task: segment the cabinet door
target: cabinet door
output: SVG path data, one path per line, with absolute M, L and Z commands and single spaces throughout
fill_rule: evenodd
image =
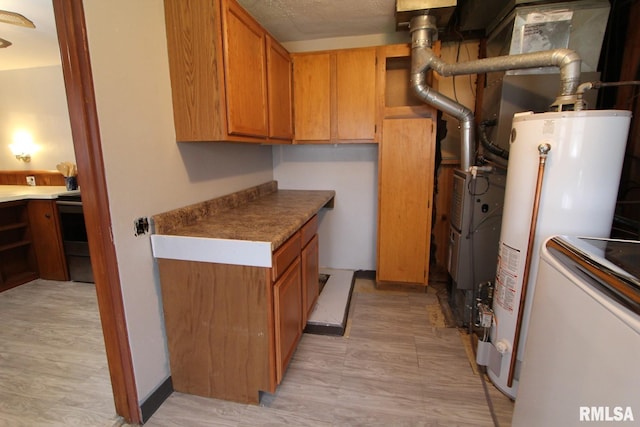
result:
M 426 284 L 428 280 L 434 164 L 435 149 L 432 120 L 425 118 L 387 119 L 383 120 L 382 139 L 379 152 L 379 196 L 377 280 L 382 281 Z
M 292 91 L 291 86 L 292 80 L 291 62 L 289 54 L 286 50 L 273 39 L 267 35 L 267 67 L 268 89 L 269 121 L 269 137 L 275 139 L 290 140 L 293 138 L 292 122 Z
M 221 8 L 218 2 L 174 0 L 164 0 L 164 10 L 169 66 L 172 94 L 174 122 L 177 141 L 212 141 L 226 137 L 226 113 L 225 109 L 222 28 Z
M 330 103 L 331 81 L 331 62 L 329 53 L 309 54 L 295 56 L 293 60 L 294 66 L 293 76 L 294 92 L 295 139 L 302 141 L 328 141 L 331 137 L 331 127 L 330 123 L 331 109 Z
M 40 278 L 52 280 L 69 280 L 63 246 L 57 209 L 55 201 L 49 200 L 30 200 L 28 203 L 29 221 L 33 240 L 32 243 L 35 251 Z
M 319 250 L 318 237 L 316 234 L 307 245 L 303 249 L 301 254 L 302 270 L 302 283 L 303 311 L 302 328 L 304 329 L 308 318 L 317 300 L 319 293 Z
M 376 106 L 375 102 L 376 80 L 376 50 L 372 49 L 341 50 L 336 52 L 336 124 L 338 140 L 374 140 L 376 128 Z
M 264 137 L 268 136 L 267 95 L 265 41 L 265 31 L 234 0 L 224 1 L 225 9 L 224 18 L 224 31 L 225 83 L 227 102 L 227 121 L 229 134 Z
M 274 306 L 276 350 L 276 377 L 277 383 L 281 382 L 285 371 L 294 352 L 298 341 L 301 336 L 302 330 L 301 326 L 302 310 L 301 279 L 300 260 L 301 259 L 297 258 L 288 269 L 274 285 Z

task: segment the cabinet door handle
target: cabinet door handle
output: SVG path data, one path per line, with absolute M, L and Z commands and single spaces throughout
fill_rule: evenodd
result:
M 45 216 L 45 218 L 49 219 L 51 218 L 51 214 L 47 213 L 43 216 Z

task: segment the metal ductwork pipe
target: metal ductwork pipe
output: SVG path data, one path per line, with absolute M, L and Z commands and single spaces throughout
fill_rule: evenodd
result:
M 411 19 L 410 26 L 412 42 L 411 85 L 416 93 L 422 100 L 438 109 L 455 117 L 460 121 L 461 135 L 461 169 L 467 171 L 473 162 L 473 152 L 475 144 L 474 127 L 474 115 L 471 110 L 429 87 L 426 83 L 426 73 L 430 68 L 444 77 L 499 71 L 555 66 L 560 68 L 561 91 L 553 105 L 560 111 L 563 105 L 573 105 L 580 77 L 581 60 L 578 54 L 568 49 L 561 49 L 481 59 L 464 63 L 448 64 L 436 56 L 432 50 L 433 42 L 437 37 L 436 17 L 429 15 L 417 15 Z

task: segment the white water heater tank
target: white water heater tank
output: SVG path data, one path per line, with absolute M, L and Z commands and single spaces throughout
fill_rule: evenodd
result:
M 522 359 L 537 270 L 540 246 L 548 237 L 558 234 L 595 237 L 609 237 L 613 219 L 631 115 L 629 111 L 603 110 L 536 113 L 519 113 L 514 116 L 510 141 L 510 152 L 501 229 L 493 307 L 495 318 L 490 337 L 493 344 L 500 342 L 509 344 L 496 369 L 488 369 L 489 378 L 504 393 L 514 399 L 516 395 L 519 364 Z M 508 387 L 508 381 L 522 286 L 540 158 L 537 146 L 547 143 L 551 148 L 547 157 L 540 197 L 536 231 L 530 268 L 526 301 L 524 307 L 514 380 Z

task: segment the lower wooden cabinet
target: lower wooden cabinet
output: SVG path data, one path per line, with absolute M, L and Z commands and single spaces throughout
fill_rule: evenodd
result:
M 287 270 L 274 285 L 273 289 L 274 297 L 275 329 L 276 351 L 276 378 L 278 383 L 281 382 L 287 367 L 295 351 L 298 342 L 302 333 L 302 297 L 300 259 L 298 256 Z
M 318 255 L 317 220 L 315 216 L 273 253 L 272 268 L 165 259 L 158 259 L 171 372 L 174 390 L 181 392 L 245 403 L 259 403 L 259 391 L 273 393 L 282 380 L 302 334 L 306 321 L 306 314 L 317 298 L 318 278 Z
M 57 207 L 55 200 L 30 200 L 28 203 L 29 220 L 37 263 L 40 278 L 44 279 L 65 281 L 69 280 L 69 276 L 64 254 L 64 250 Z
M 170 367 L 174 391 L 244 403 L 258 404 L 260 391 L 275 392 L 276 384 L 273 291 L 273 285 L 270 268 L 167 259 L 158 259 L 166 334 L 168 343 Z
M 56 201 L 47 199 L 19 201 L 0 203 L 0 291 L 8 289 L 38 278 L 53 280 L 69 280 L 61 233 Z

